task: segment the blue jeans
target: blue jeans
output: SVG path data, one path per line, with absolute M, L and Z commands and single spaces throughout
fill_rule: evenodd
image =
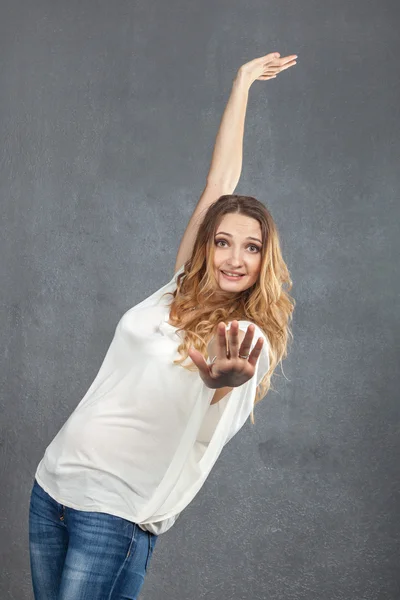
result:
M 125 519 L 105 513 L 80 511 L 61 505 L 45 492 L 35 479 L 31 494 L 29 514 L 29 545 L 32 580 L 35 600 L 137 600 L 158 536 L 143 530 L 136 524 Z

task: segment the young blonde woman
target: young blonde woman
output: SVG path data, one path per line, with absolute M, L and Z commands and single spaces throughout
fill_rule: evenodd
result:
M 247 62 L 238 70 L 219 130 L 205 189 L 189 222 L 178 250 L 174 277 L 160 289 L 122 315 L 99 372 L 82 400 L 47 448 L 35 474 L 30 503 L 29 524 L 30 561 L 35 600 L 132 600 L 137 599 L 158 537 L 172 526 L 181 512 L 197 494 L 224 447 L 250 417 L 254 424 L 253 405 L 266 395 L 275 366 L 287 355 L 287 345 L 294 302 L 287 292 L 292 288 L 289 273 L 281 254 L 277 229 L 268 210 L 254 197 L 232 195 L 241 173 L 244 124 L 249 90 L 254 81 L 274 78 L 282 71 L 296 64 L 296 55 L 281 58 L 277 52 Z

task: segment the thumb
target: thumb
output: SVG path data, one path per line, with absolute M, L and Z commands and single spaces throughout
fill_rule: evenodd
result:
M 198 368 L 201 373 L 205 376 L 209 378 L 209 367 L 206 362 L 203 356 L 199 351 L 192 347 L 188 349 L 188 353 L 190 357 L 193 362 Z

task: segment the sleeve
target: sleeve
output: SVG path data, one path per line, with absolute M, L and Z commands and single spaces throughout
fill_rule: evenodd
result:
M 255 325 L 255 332 L 251 347 L 251 352 L 259 337 L 264 337 L 264 342 L 262 350 L 257 362 L 255 373 L 253 377 L 254 381 L 250 380 L 238 388 L 234 388 L 223 398 L 218 402 L 209 406 L 206 412 L 197 436 L 197 441 L 204 444 L 208 444 L 211 440 L 228 403 L 235 402 L 234 398 L 240 398 L 241 402 L 247 406 L 246 412 L 242 413 L 240 417 L 232 426 L 228 434 L 224 444 L 228 443 L 244 424 L 251 412 L 253 406 L 256 388 L 267 372 L 269 367 L 268 341 L 265 335 L 259 327 Z M 248 326 L 252 323 L 249 321 L 239 321 L 239 328 L 246 333 Z M 231 324 L 229 321 L 227 328 L 228 332 Z
M 231 392 L 230 392 L 225 396 L 218 402 L 209 406 L 206 413 L 197 436 L 197 441 L 201 443 L 208 443 L 211 439 L 213 435 L 217 425 L 228 403 Z
M 252 351 L 259 337 L 263 337 L 264 341 L 262 349 L 256 365 L 254 376 L 243 385 L 233 389 L 231 393 L 230 402 L 239 405 L 230 424 L 229 430 L 224 441 L 225 446 L 243 426 L 250 415 L 254 406 L 254 399 L 256 395 L 257 387 L 268 371 L 270 363 L 269 358 L 269 342 L 266 335 L 259 326 L 253 323 L 255 330 L 253 339 L 250 351 Z M 251 322 L 245 320 L 241 320 L 238 325 L 241 330 L 246 331 Z
M 208 389 L 203 382 L 199 385 L 193 405 L 193 410 L 185 431 L 180 440 L 174 457 L 167 472 L 152 499 L 146 506 L 146 511 L 141 516 L 141 523 L 162 521 L 180 513 L 192 500 L 201 488 L 224 447 L 244 425 L 253 408 L 257 386 L 269 368 L 268 340 L 259 327 L 255 326 L 252 348 L 260 335 L 265 337 L 265 341 L 256 366 L 254 376 L 243 385 L 233 388 L 229 394 L 219 402 L 225 401 L 225 405 L 218 403 L 210 405 L 213 390 Z M 250 322 L 246 321 L 239 321 L 240 328 L 246 330 Z M 200 429 L 203 441 L 198 440 Z

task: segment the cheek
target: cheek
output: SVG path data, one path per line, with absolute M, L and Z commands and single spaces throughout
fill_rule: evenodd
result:
M 260 273 L 261 267 L 261 259 L 257 259 L 252 266 L 251 273 L 251 277 L 253 284 L 258 278 Z
M 221 263 L 223 259 L 222 254 L 220 249 L 216 248 L 215 247 L 214 254 L 214 266 L 218 267 Z
M 252 272 L 254 275 L 258 275 L 260 271 L 261 267 L 261 255 L 257 254 L 259 255 L 255 256 L 251 266 L 252 270 Z

